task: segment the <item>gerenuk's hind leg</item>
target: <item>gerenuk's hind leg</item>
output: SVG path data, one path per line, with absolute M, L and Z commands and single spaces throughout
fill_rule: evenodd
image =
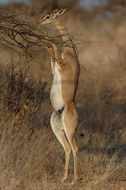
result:
M 57 138 L 63 147 L 65 152 L 65 168 L 64 175 L 61 182 L 64 183 L 65 179 L 66 180 L 68 176 L 68 171 L 69 161 L 70 157 L 71 147 L 68 141 L 67 140 L 65 135 L 64 132 L 61 118 L 61 114 L 60 116 L 57 112 L 54 111 L 51 117 L 51 123 L 52 129 Z
M 74 175 L 72 183 L 73 181 L 73 183 L 77 181 L 77 156 L 78 148 L 74 137 L 74 133 L 77 126 L 78 120 L 78 115 L 75 107 L 73 101 L 71 104 L 67 105 L 66 106 L 63 113 L 63 118 L 62 116 L 64 130 L 68 140 L 71 146 L 73 154 L 74 160 Z

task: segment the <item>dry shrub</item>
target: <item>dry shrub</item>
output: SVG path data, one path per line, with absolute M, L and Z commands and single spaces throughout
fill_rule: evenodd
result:
M 6 72 L 1 83 L 1 100 L 3 104 L 3 108 L 7 109 L 11 112 L 15 112 L 15 114 L 22 111 L 22 109 L 27 110 L 28 105 L 29 106 L 33 106 L 37 108 L 40 107 L 40 106 L 44 100 L 44 98 L 48 96 L 46 90 L 47 82 L 45 81 L 38 81 L 30 75 L 28 74 L 29 70 L 27 69 L 21 70 L 23 69 L 17 69 L 13 64 Z

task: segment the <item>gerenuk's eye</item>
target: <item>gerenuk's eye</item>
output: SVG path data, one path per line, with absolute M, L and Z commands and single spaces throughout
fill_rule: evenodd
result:
M 47 17 L 46 15 L 46 19 L 49 19 L 50 18 L 49 14 Z

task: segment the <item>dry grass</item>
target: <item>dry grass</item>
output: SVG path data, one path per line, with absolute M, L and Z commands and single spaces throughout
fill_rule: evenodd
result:
M 35 59 L 30 61 L 30 65 L 25 62 L 24 58 L 19 57 L 14 52 L 12 61 L 12 56 L 8 51 L 2 50 L 0 54 L 0 132 L 0 190 L 72 190 L 92 190 L 125 190 L 126 184 L 126 121 L 125 117 L 126 105 L 126 85 L 125 81 L 126 77 L 125 45 L 125 38 L 126 26 L 124 20 L 115 19 L 109 20 L 105 18 L 99 19 L 98 17 L 83 21 L 83 19 L 86 13 L 76 13 L 76 19 L 74 15 L 75 11 L 71 12 L 64 16 L 64 23 L 67 19 L 66 27 L 73 33 L 79 33 L 73 38 L 79 38 L 80 41 L 87 42 L 78 46 L 81 65 L 86 67 L 87 72 L 82 67 L 81 71 L 80 82 L 76 100 L 77 107 L 79 114 L 79 124 L 76 132 L 76 136 L 79 148 L 78 158 L 78 174 L 79 178 L 77 183 L 72 186 L 69 182 L 72 178 L 73 168 L 73 160 L 71 160 L 69 172 L 69 176 L 68 183 L 61 185 L 60 181 L 62 176 L 64 165 L 64 151 L 52 132 L 49 121 L 52 110 L 49 98 L 49 91 L 52 78 L 50 70 L 48 55 L 43 50 L 42 55 L 36 55 Z M 30 7 L 26 13 L 35 17 L 38 13 Z M 37 4 L 39 11 L 42 9 Z M 9 5 L 14 9 L 15 5 Z M 23 9 L 19 5 L 18 10 Z M 71 14 L 67 20 L 68 14 Z M 54 35 L 55 31 L 50 34 Z

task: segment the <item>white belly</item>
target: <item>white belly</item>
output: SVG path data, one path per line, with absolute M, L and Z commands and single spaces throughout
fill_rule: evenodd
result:
M 56 62 L 54 72 L 54 76 L 52 85 L 50 95 L 51 102 L 53 107 L 56 111 L 60 110 L 64 107 L 64 103 L 62 95 L 61 82 L 61 75 L 59 66 L 58 66 Z

